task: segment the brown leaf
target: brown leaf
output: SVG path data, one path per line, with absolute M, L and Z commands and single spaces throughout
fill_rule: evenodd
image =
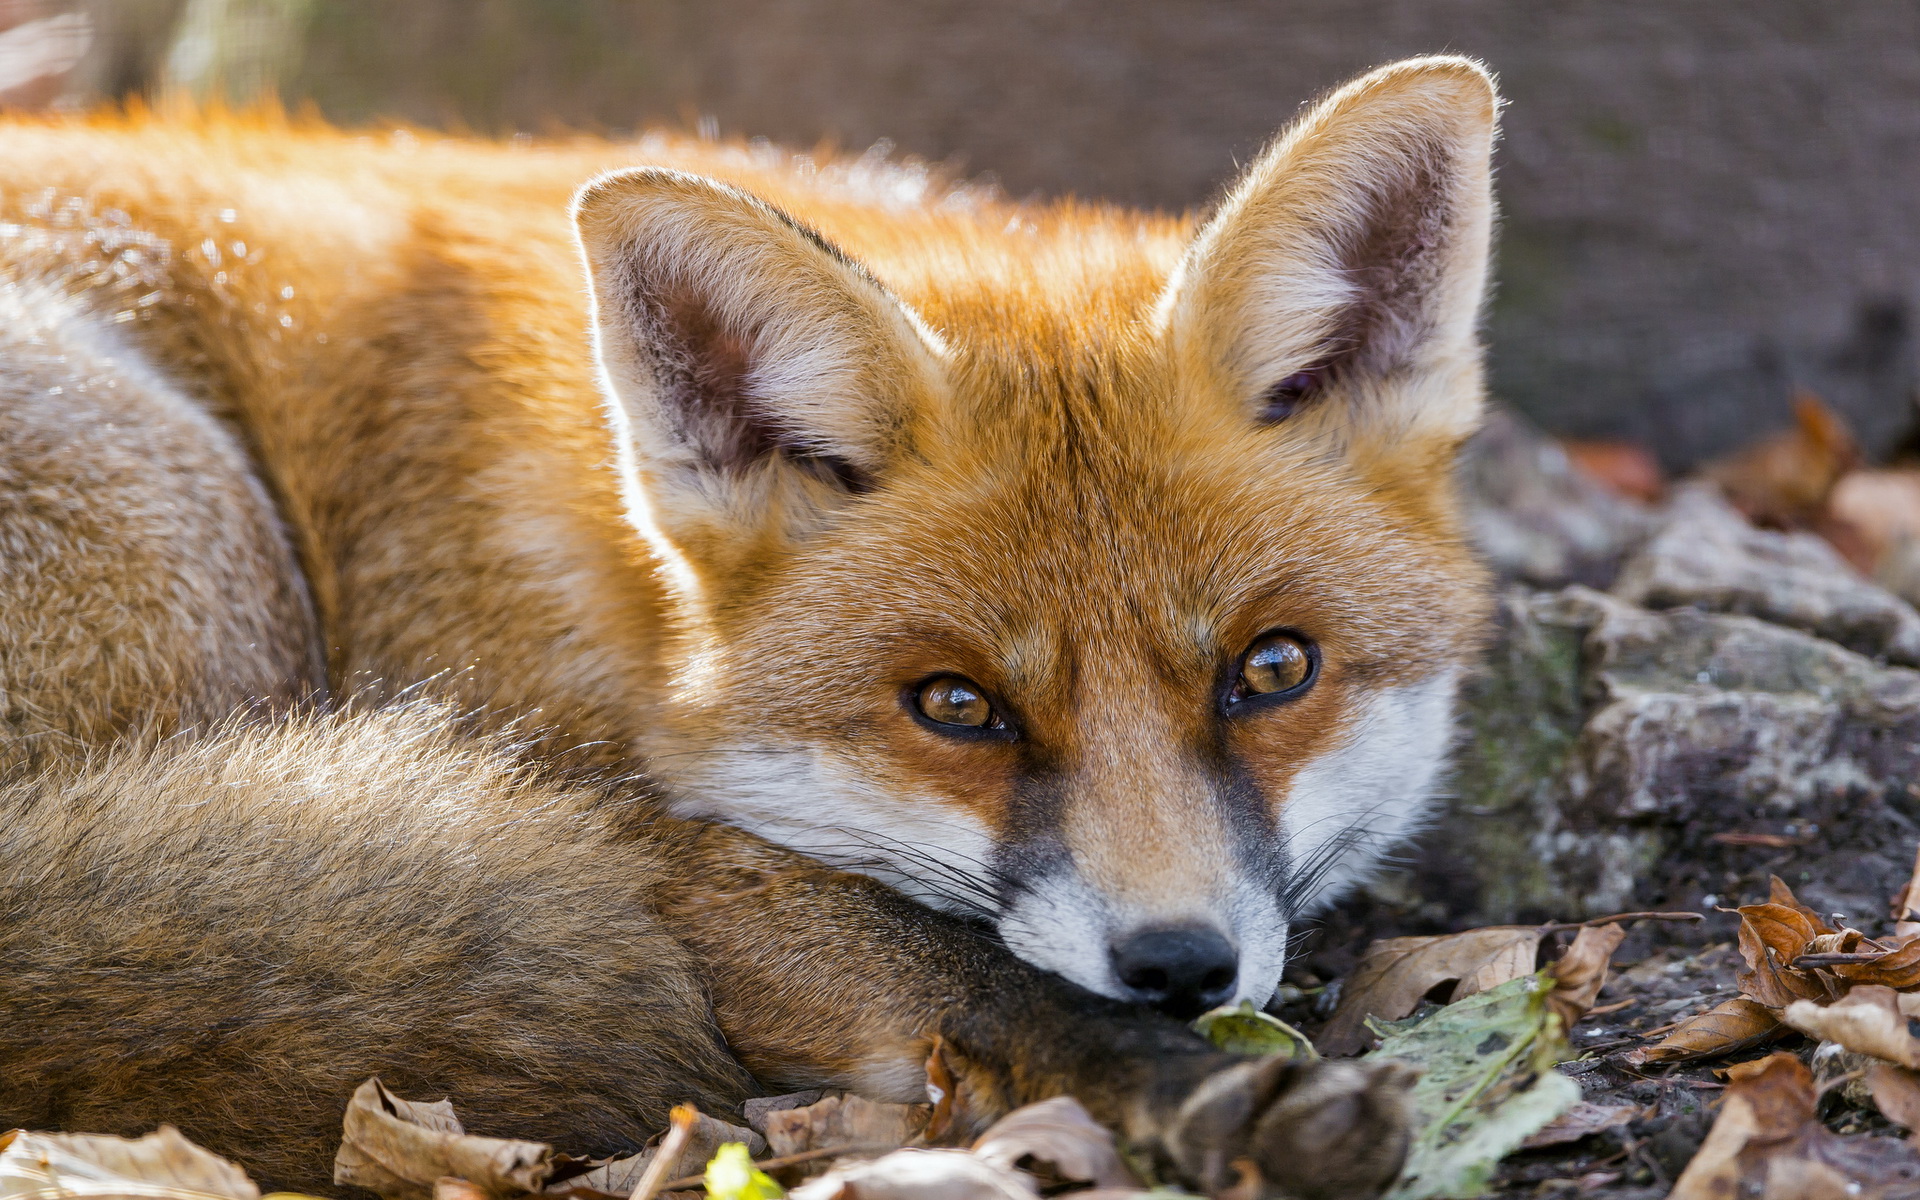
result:
M 151 1197 L 160 1200 L 260 1200 L 259 1190 L 239 1167 L 190 1142 L 170 1125 L 135 1140 L 106 1135 L 13 1132 L 0 1156 L 0 1196 L 120 1198 Z
M 836 1165 L 833 1170 L 791 1192 L 791 1200 L 1033 1200 L 1039 1193 L 1031 1177 L 965 1151 L 911 1148 L 899 1150 L 877 1159 Z
M 1920 938 L 1888 949 L 1872 962 L 1853 964 L 1840 964 L 1831 968 L 1833 973 L 1850 985 L 1879 985 L 1901 991 L 1920 989 Z
M 698 1176 L 721 1145 L 732 1142 L 744 1143 L 755 1157 L 766 1154 L 770 1145 L 758 1131 L 719 1120 L 683 1104 L 673 1109 L 671 1126 L 659 1144 L 638 1154 L 592 1163 L 589 1169 L 550 1184 L 545 1190 L 551 1194 L 589 1191 L 620 1196 L 638 1196 L 643 1180 L 656 1185 L 690 1175 Z M 663 1152 L 671 1157 L 656 1169 L 654 1164 Z
M 1774 1011 L 1746 997 L 1738 997 L 1724 1002 L 1705 1012 L 1684 1019 L 1658 1043 L 1635 1050 L 1623 1056 L 1631 1064 L 1684 1061 L 1721 1056 L 1760 1045 L 1785 1033 Z
M 1920 848 L 1917 848 L 1914 867 L 1908 881 L 1895 895 L 1889 916 L 1894 920 L 1894 936 L 1897 941 L 1906 941 L 1920 935 Z
M 1564 955 L 1550 967 L 1556 985 L 1548 998 L 1549 1005 L 1561 1019 L 1563 1031 L 1569 1031 L 1592 1007 L 1605 982 L 1612 955 L 1626 935 L 1626 930 L 1620 924 L 1581 928 Z
M 1781 528 L 1803 527 L 1820 517 L 1837 482 L 1861 461 L 1860 449 L 1842 418 L 1810 391 L 1801 390 L 1794 397 L 1795 428 L 1762 438 L 1741 450 L 1707 465 L 1701 473 L 1719 485 L 1730 501 L 1756 523 Z
M 1779 902 L 1738 907 L 1741 921 L 1738 932 L 1738 946 L 1745 965 L 1736 975 L 1736 985 L 1748 996 L 1769 1007 L 1780 1008 L 1798 999 L 1829 999 L 1832 991 L 1811 975 L 1786 965 L 1804 953 L 1823 929 L 1797 908 Z
M 466 1180 L 448 1176 L 436 1180 L 432 1189 L 432 1200 L 491 1200 L 487 1192 Z
M 1778 875 L 1769 875 L 1769 903 L 1791 908 L 1803 915 L 1813 927 L 1816 934 L 1828 934 L 1837 932 L 1822 915 L 1799 901 L 1789 886 Z
M 1602 1131 L 1628 1124 L 1644 1111 L 1637 1105 L 1607 1105 L 1581 1101 L 1524 1141 L 1521 1148 L 1528 1150 L 1569 1143 Z
M 1334 1057 L 1363 1050 L 1372 1038 L 1365 1023 L 1368 1018 L 1396 1020 L 1411 1014 L 1427 994 L 1444 983 L 1454 983 L 1448 999 L 1460 999 L 1533 972 L 1541 933 L 1538 926 L 1496 926 L 1443 936 L 1394 938 L 1373 942 L 1347 980 L 1338 1009 L 1315 1043 L 1321 1052 Z
M 1645 446 L 1632 442 L 1593 440 L 1565 440 L 1560 443 L 1572 465 L 1617 494 L 1650 503 L 1659 502 L 1666 490 L 1666 480 L 1655 456 Z
M 391 1200 L 430 1200 L 436 1180 L 449 1176 L 463 1179 L 494 1196 L 541 1190 L 553 1168 L 553 1150 L 546 1144 L 465 1134 L 449 1102 L 419 1103 L 396 1098 L 375 1076 L 361 1085 L 350 1098 L 343 1123 L 343 1140 L 335 1161 L 335 1183 L 365 1188 Z
M 1877 1109 L 1890 1121 L 1911 1131 L 1920 1129 L 1920 1074 L 1885 1063 L 1875 1063 L 1868 1071 L 1865 1079 Z
M 1824 1127 L 1815 1116 L 1816 1094 L 1810 1071 L 1792 1054 L 1777 1053 L 1765 1059 L 1729 1068 L 1729 1089 L 1713 1129 L 1670 1193 L 1670 1200 L 1728 1200 L 1734 1196 L 1770 1200 L 1902 1200 L 1914 1195 L 1913 1180 L 1920 1172 L 1920 1156 L 1909 1143 L 1891 1138 L 1839 1138 Z
M 1090 1183 L 1098 1187 L 1137 1187 L 1141 1185 L 1118 1156 L 1113 1133 L 1092 1120 L 1081 1105 L 1071 1097 L 1061 1096 L 1014 1110 L 988 1129 L 973 1146 L 974 1154 L 1005 1167 L 1027 1170 L 1064 1182 Z M 1037 1171 L 1030 1164 L 1043 1164 L 1051 1170 Z
M 1906 1019 L 1900 1012 L 1896 995 L 1890 988 L 1863 985 L 1830 1005 L 1822 1006 L 1799 1000 L 1785 1008 L 1783 1020 L 1794 1028 L 1819 1040 L 1833 1042 L 1851 1051 L 1867 1055 L 1911 1069 L 1920 1066 L 1920 1042 L 1908 1032 Z
M 781 1157 L 826 1148 L 885 1150 L 901 1147 L 917 1138 L 928 1124 L 931 1106 L 876 1103 L 854 1095 L 830 1096 L 810 1106 L 767 1114 L 765 1125 L 766 1140 L 774 1154 Z

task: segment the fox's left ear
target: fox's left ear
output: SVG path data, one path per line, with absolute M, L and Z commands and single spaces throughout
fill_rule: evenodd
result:
M 944 348 L 918 317 L 860 266 L 812 231 L 767 203 L 716 181 L 663 168 L 639 168 L 602 177 L 581 189 L 573 212 L 593 288 L 595 348 L 610 399 L 631 511 L 686 584 L 730 578 L 792 545 L 871 485 L 906 449 L 916 418 L 945 391 Z
M 1409 445 L 1450 448 L 1474 428 L 1482 401 L 1477 325 L 1485 291 L 1493 210 L 1489 178 L 1498 104 L 1493 82 L 1481 66 L 1462 57 L 1405 60 L 1361 77 L 1320 102 L 1251 166 L 1198 234 L 1163 297 L 1160 312 L 1180 370 L 1241 403 L 1255 420 L 1295 424 L 1353 451 Z

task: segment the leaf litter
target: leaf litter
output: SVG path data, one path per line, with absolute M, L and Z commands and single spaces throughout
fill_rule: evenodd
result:
M 1682 1200 L 1713 1196 L 1920 1198 L 1920 1157 L 1899 1133 L 1920 1123 L 1920 1044 L 1905 1023 L 1920 1010 L 1920 856 L 1913 879 L 1893 901 L 1891 935 L 1877 938 L 1806 906 L 1776 877 L 1765 900 L 1733 909 L 1736 942 L 1675 961 L 1661 952 L 1614 975 L 1609 967 L 1635 921 L 1697 918 L 1697 914 L 1631 913 L 1570 925 L 1498 926 L 1442 936 L 1389 938 L 1369 945 L 1319 1029 L 1295 988 L 1290 1021 L 1245 1005 L 1205 1014 L 1195 1027 L 1224 1050 L 1305 1058 L 1358 1052 L 1414 1065 L 1412 1150 L 1391 1200 L 1605 1189 L 1637 1174 Z M 581 1161 L 542 1143 L 468 1133 L 449 1103 L 402 1099 L 371 1078 L 353 1094 L 344 1121 L 336 1179 L 392 1200 L 507 1200 L 544 1195 L 584 1200 L 648 1200 L 704 1194 L 726 1200 L 1020 1199 L 1067 1194 L 1086 1200 L 1160 1200 L 1185 1194 L 1147 1175 L 1141 1160 L 1067 1096 L 1015 1110 L 966 1147 L 944 1144 L 975 1122 L 961 1112 L 940 1045 L 928 1061 L 930 1104 L 881 1104 L 844 1093 L 809 1092 L 748 1102 L 746 1127 L 681 1106 L 657 1145 L 630 1157 Z M 0 1139 L 0 1200 L 141 1195 L 169 1200 L 264 1200 L 242 1171 L 167 1128 L 141 1139 L 17 1132 Z M 1776 1041 L 1804 1050 L 1735 1062 Z M 1220 1194 L 1226 1200 L 1253 1193 L 1251 1180 Z

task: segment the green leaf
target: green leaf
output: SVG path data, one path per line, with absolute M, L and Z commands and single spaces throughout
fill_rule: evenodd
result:
M 703 1184 L 711 1200 L 777 1200 L 786 1194 L 778 1183 L 755 1167 L 747 1145 L 732 1141 L 721 1145 L 705 1169 Z
M 1313 1059 L 1319 1057 L 1306 1036 L 1279 1019 L 1255 1009 L 1250 1001 L 1243 1001 L 1237 1006 L 1226 1006 L 1209 1011 L 1194 1021 L 1193 1028 L 1223 1051 L 1242 1054 L 1284 1054 L 1292 1058 Z
M 1572 1055 L 1559 1022 L 1546 1004 L 1554 982 L 1545 971 L 1514 980 L 1440 1009 L 1412 1027 L 1393 1031 L 1373 1054 L 1409 1062 L 1425 1071 L 1412 1093 L 1416 1133 L 1405 1170 L 1386 1200 L 1460 1200 L 1485 1195 L 1498 1162 L 1579 1100 L 1579 1085 L 1553 1068 Z

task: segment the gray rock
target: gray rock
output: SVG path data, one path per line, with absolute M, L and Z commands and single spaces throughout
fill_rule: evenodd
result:
M 1618 497 L 1577 469 L 1557 442 L 1506 410 L 1494 407 L 1483 426 L 1462 451 L 1458 475 L 1469 533 L 1488 564 L 1503 578 L 1546 588 L 1574 582 L 1602 585 L 1613 577 L 1623 556 L 1650 532 L 1653 519 L 1643 506 Z
M 1920 666 L 1920 616 L 1908 602 L 1859 575 L 1828 543 L 1813 534 L 1773 532 L 1754 528 L 1709 486 L 1697 484 L 1680 489 L 1649 539 L 1624 562 L 1612 591 L 1622 599 L 1650 608 L 1693 606 L 1715 612 L 1740 613 L 1815 633 L 1862 653 Z
M 1578 585 L 1557 592 L 1509 591 L 1501 601 L 1501 630 L 1485 672 L 1469 686 L 1454 801 L 1418 849 L 1412 871 L 1374 886 L 1374 897 L 1425 922 L 1455 925 L 1585 917 L 1641 908 L 1693 908 L 1764 891 L 1767 872 L 1782 872 L 1819 908 L 1875 918 L 1910 867 L 1919 830 L 1920 671 L 1888 666 L 1812 634 L 1746 616 L 1685 609 L 1657 613 Z

